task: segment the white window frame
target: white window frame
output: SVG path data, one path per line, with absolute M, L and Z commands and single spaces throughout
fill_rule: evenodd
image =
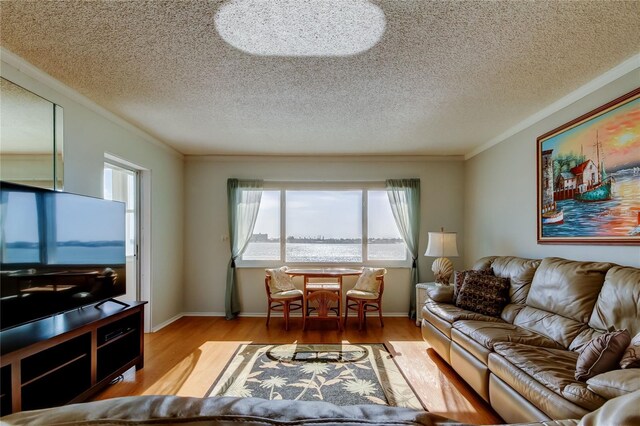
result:
M 325 267 L 358 266 L 404 268 L 411 268 L 411 258 L 407 249 L 405 248 L 405 260 L 368 260 L 368 190 L 386 191 L 385 182 L 264 182 L 263 191 L 280 191 L 280 260 L 245 260 L 241 257 L 236 263 L 237 267 L 244 268 L 265 268 L 281 266 L 285 264 L 291 267 Z M 294 190 L 321 191 L 362 191 L 362 262 L 289 262 L 285 261 L 286 253 L 286 192 Z

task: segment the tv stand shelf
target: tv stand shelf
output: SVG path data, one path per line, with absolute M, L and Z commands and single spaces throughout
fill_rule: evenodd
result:
M 133 302 L 127 307 L 108 302 L 99 306 L 91 305 L 0 332 L 0 415 L 6 415 L 13 412 L 50 407 L 84 400 L 108 384 L 116 377 L 131 367 L 144 368 L 144 302 Z

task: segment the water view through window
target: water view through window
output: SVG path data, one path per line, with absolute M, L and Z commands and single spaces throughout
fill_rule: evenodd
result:
M 362 262 L 362 191 L 286 191 L 286 262 Z
M 379 261 L 405 261 L 407 257 L 406 249 L 395 223 L 386 192 L 382 190 L 264 190 L 252 238 L 242 256 L 243 261 L 280 261 L 286 263 L 362 263 L 368 260 Z M 367 239 L 363 242 L 363 223 L 367 223 Z M 367 195 L 366 208 L 363 212 L 363 198 Z M 280 225 L 283 221 L 285 232 L 283 233 Z

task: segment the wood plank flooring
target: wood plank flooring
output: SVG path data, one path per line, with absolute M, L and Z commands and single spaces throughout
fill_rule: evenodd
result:
M 264 318 L 240 318 L 231 322 L 219 317 L 184 317 L 157 332 L 145 335 L 145 368 L 139 371 L 130 370 L 124 374 L 123 380 L 108 387 L 93 399 L 103 399 L 122 396 L 160 394 L 203 397 L 236 350 L 239 345 L 245 343 L 339 343 L 343 342 L 360 343 L 385 343 L 420 398 L 430 412 L 463 422 L 475 424 L 491 424 L 502 423 L 500 419 L 490 407 L 467 386 L 464 382 L 423 340 L 419 328 L 409 318 L 385 318 L 385 328 L 380 327 L 377 318 L 368 318 L 368 327 L 358 332 L 355 320 L 351 321 L 344 332 L 337 331 L 334 324 L 311 324 L 308 331 L 302 332 L 302 318 L 291 318 L 290 331 L 284 331 L 283 318 L 271 318 L 270 328 L 266 328 Z

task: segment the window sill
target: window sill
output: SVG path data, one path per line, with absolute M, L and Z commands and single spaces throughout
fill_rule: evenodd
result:
M 255 261 L 257 262 L 246 261 L 240 262 L 239 260 L 236 264 L 236 268 L 241 269 L 267 269 L 278 268 L 282 266 L 287 266 L 290 268 L 354 268 L 367 267 L 376 268 L 399 269 L 411 269 L 411 263 L 404 261 L 381 261 L 362 263 L 283 263 L 276 261 Z

